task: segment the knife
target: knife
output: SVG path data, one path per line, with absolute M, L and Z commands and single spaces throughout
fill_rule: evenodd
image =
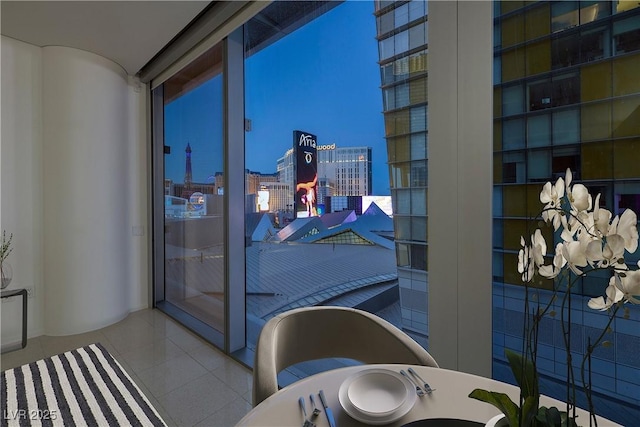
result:
M 319 396 L 327 418 L 329 423 L 330 427 L 336 427 L 336 424 L 331 408 L 328 407 L 323 389 L 319 391 Z

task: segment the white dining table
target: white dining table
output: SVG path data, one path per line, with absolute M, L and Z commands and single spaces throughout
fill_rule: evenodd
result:
M 500 412 L 494 406 L 468 397 L 469 393 L 476 388 L 505 393 L 516 403 L 519 398 L 519 388 L 509 384 L 479 376 L 446 369 L 421 366 L 411 366 L 435 391 L 417 398 L 411 410 L 401 418 L 387 425 L 402 426 L 415 421 L 429 419 L 457 419 L 485 423 Z M 303 418 L 298 401 L 299 397 L 305 397 L 307 414 L 311 412 L 309 394 L 314 395 L 317 406 L 322 409 L 318 393 L 322 388 L 326 397 L 327 403 L 333 412 L 337 427 L 359 426 L 366 425 L 351 417 L 343 410 L 339 401 L 338 392 L 341 384 L 352 375 L 364 369 L 387 369 L 398 372 L 402 369 L 406 371 L 410 366 L 394 364 L 374 364 L 353 366 L 322 372 L 300 380 L 280 390 L 256 406 L 239 421 L 237 426 L 269 427 L 302 426 Z M 564 403 L 545 396 L 541 396 L 540 405 L 557 407 L 564 411 Z M 330 427 L 323 410 L 314 421 L 316 427 Z M 577 410 L 579 425 L 589 425 L 589 413 L 583 410 Z M 619 426 L 615 423 L 598 417 L 598 425 L 602 427 Z

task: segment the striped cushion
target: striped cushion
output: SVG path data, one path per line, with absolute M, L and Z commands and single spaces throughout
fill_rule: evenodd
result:
M 2 372 L 0 380 L 0 400 L 2 404 L 2 415 L 0 425 L 5 426 L 18 425 L 73 426 L 165 426 L 164 422 L 145 396 L 118 363 L 101 344 L 97 343 Z

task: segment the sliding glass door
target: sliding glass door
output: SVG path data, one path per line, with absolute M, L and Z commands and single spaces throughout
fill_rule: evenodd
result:
M 155 119 L 163 122 L 155 125 L 157 142 L 160 135 L 164 141 L 162 165 L 164 189 L 163 216 L 162 232 L 164 259 L 163 269 L 155 269 L 162 272 L 163 280 L 156 279 L 156 295 L 164 295 L 159 307 L 181 317 L 194 319 L 205 329 L 216 331 L 222 336 L 225 328 L 225 300 L 224 296 L 225 270 L 225 186 L 223 90 L 223 46 L 219 43 L 154 90 Z

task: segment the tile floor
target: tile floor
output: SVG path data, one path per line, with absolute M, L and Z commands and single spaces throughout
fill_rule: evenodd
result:
M 0 358 L 1 370 L 5 370 L 96 342 L 102 343 L 124 368 L 149 399 L 168 425 L 181 427 L 194 426 L 205 427 L 232 426 L 251 409 L 252 376 L 251 371 L 198 337 L 158 310 L 147 309 L 133 313 L 118 323 L 99 330 L 77 335 L 61 337 L 42 336 L 30 339 L 24 349 L 4 353 Z

